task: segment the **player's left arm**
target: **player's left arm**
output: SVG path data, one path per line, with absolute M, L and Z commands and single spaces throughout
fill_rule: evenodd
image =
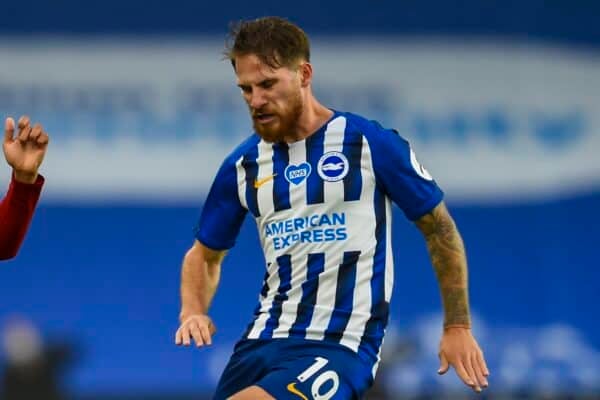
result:
M 452 364 L 461 379 L 468 385 L 478 392 L 488 386 L 487 378 L 489 374 L 483 354 L 471 331 L 471 321 L 469 309 L 468 288 L 468 274 L 465 250 L 462 238 L 453 219 L 442 200 L 432 211 L 417 220 L 416 225 L 424 235 L 429 253 L 437 278 L 440 288 L 444 311 L 444 325 L 439 354 L 441 363 L 438 373 L 444 374 Z

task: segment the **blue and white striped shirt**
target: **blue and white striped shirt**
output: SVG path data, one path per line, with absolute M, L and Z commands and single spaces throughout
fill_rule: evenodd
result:
M 394 131 L 382 128 L 379 124 L 356 115 L 336 111 L 326 124 L 306 139 L 292 143 L 266 143 L 255 133 L 225 159 L 210 190 L 197 229 L 197 239 L 211 249 L 229 249 L 233 246 L 246 213 L 250 212 L 255 217 L 267 265 L 267 270 L 255 315 L 245 334 L 245 339 L 301 338 L 339 343 L 357 353 L 376 370 L 388 315 L 394 275 L 391 242 L 391 201 L 397 204 L 410 220 L 415 220 L 430 211 L 442 200 L 443 194 L 429 174 L 418 162 L 408 143 Z

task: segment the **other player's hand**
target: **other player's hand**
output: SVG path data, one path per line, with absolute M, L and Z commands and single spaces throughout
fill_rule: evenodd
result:
M 37 123 L 31 127 L 29 116 L 22 116 L 18 122 L 18 132 L 15 137 L 15 121 L 11 118 L 5 119 L 5 132 L 3 144 L 3 149 L 5 157 L 8 163 L 14 169 L 15 178 L 19 181 L 27 183 L 32 183 L 36 181 L 38 174 L 38 170 L 45 156 L 49 140 L 49 136 L 43 129 L 42 125 Z
M 440 360 L 440 367 L 438 371 L 440 375 L 445 374 L 448 370 L 450 365 L 452 365 L 463 382 L 477 392 L 480 392 L 489 385 L 487 379 L 489 372 L 483 354 L 469 328 L 457 327 L 447 327 L 444 331 L 441 341 L 439 354 Z
M 216 328 L 211 319 L 207 315 L 199 314 L 195 314 L 184 319 L 176 333 L 175 338 L 175 344 L 178 345 L 190 346 L 192 338 L 198 347 L 205 345 L 211 345 L 212 343 L 211 336 L 216 332 Z

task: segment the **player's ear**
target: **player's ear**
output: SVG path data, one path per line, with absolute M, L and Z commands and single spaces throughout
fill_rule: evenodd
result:
M 301 86 L 303 87 L 307 87 L 311 84 L 313 72 L 312 66 L 310 63 L 306 62 L 302 62 L 298 67 L 300 75 L 301 82 Z

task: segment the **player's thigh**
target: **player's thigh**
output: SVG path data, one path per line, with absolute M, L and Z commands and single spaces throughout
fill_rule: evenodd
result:
M 255 384 L 277 399 L 343 400 L 360 399 L 372 384 L 372 379 L 369 368 L 359 359 L 357 355 L 347 350 L 316 347 L 312 354 L 303 350 L 301 355 L 297 355 L 293 358 L 280 363 Z
M 276 399 L 259 386 L 251 386 L 235 394 L 226 400 L 274 400 Z

